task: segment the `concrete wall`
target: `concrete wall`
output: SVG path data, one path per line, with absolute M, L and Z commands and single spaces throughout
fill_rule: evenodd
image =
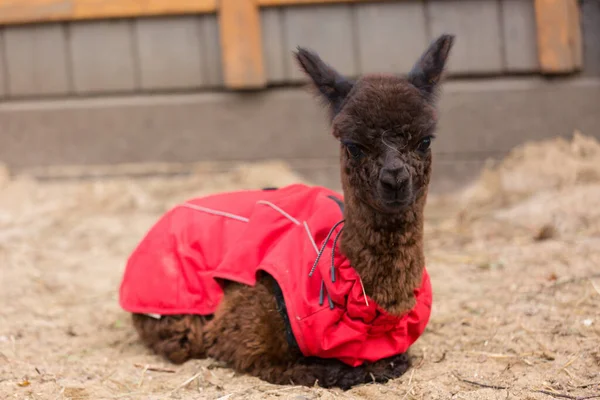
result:
M 86 165 L 149 162 L 191 163 L 201 161 L 229 162 L 279 158 L 288 160 L 302 172 L 322 184 L 337 185 L 337 143 L 330 135 L 324 112 L 313 97 L 303 89 L 274 89 L 255 93 L 217 93 L 101 98 L 93 99 L 13 102 L 0 105 L 0 158 L 15 172 L 59 165 Z M 435 160 L 435 189 L 452 188 L 473 178 L 488 157 L 499 157 L 523 141 L 558 136 L 570 136 L 575 129 L 600 138 L 600 112 L 600 79 L 568 79 L 550 82 L 535 78 L 447 82 L 441 98 L 441 118 L 439 135 L 434 146 Z
M 15 171 L 33 171 L 40 176 L 49 174 L 45 168 L 64 165 L 111 165 L 123 163 L 194 163 L 200 161 L 234 162 L 278 158 L 285 159 L 318 183 L 337 186 L 337 144 L 329 134 L 325 115 L 309 92 L 293 86 L 304 79 L 292 62 L 291 51 L 299 44 L 314 49 L 343 72 L 353 76 L 365 72 L 406 72 L 430 40 L 445 30 L 459 35 L 449 68 L 454 79 L 447 83 L 442 97 L 439 139 L 435 142 L 434 190 L 452 189 L 476 176 L 487 157 L 500 157 L 516 145 L 527 140 L 570 134 L 576 129 L 600 137 L 600 55 L 600 9 L 598 0 L 581 0 L 584 47 L 584 77 L 544 79 L 537 76 L 538 66 L 533 0 L 409 0 L 397 2 L 273 8 L 261 9 L 263 50 L 269 84 L 284 87 L 249 93 L 223 92 L 218 29 L 216 15 L 150 18 L 0 27 L 0 117 L 0 161 Z M 517 80 L 513 74 L 528 75 Z

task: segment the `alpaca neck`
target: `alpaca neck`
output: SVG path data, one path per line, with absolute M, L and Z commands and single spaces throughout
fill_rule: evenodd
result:
M 425 196 L 421 196 L 411 208 L 394 215 L 380 213 L 361 202 L 347 199 L 344 215 L 345 220 L 341 243 L 341 249 L 361 278 L 366 293 L 390 314 L 402 314 L 413 308 L 415 304 L 414 289 L 420 287 L 424 265 L 423 242 L 423 213 Z

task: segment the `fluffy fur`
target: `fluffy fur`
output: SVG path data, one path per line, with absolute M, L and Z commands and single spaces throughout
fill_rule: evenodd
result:
M 333 136 L 340 141 L 341 180 L 345 198 L 344 229 L 341 239 L 341 249 L 361 277 L 366 293 L 391 314 L 403 314 L 415 305 L 413 291 L 420 283 L 425 262 L 423 251 L 423 214 L 431 172 L 432 157 L 430 147 L 437 121 L 435 105 L 437 91 L 454 38 L 450 35 L 442 35 L 430 45 L 407 76 L 383 75 L 365 75 L 354 81 L 344 78 L 314 53 L 300 47 L 295 55 L 300 66 L 310 78 L 319 95 L 330 111 Z M 303 357 L 297 348 L 291 348 L 286 339 L 284 321 L 278 311 L 274 295 L 275 282 L 269 275 L 263 275 L 254 287 L 228 282 L 225 287 L 225 296 L 216 313 L 211 316 L 184 315 L 163 317 L 159 320 L 140 314 L 133 314 L 134 325 L 142 341 L 155 352 L 175 363 L 181 363 L 191 358 L 211 357 L 226 363 L 239 372 L 251 374 L 271 383 L 347 388 L 371 381 L 383 382 L 401 375 L 410 367 L 409 357 L 403 354 L 353 368 L 339 361 Z

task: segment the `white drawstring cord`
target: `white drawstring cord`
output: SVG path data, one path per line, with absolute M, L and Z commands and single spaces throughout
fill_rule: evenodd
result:
M 262 200 L 261 200 L 256 203 L 258 204 L 263 204 L 269 206 L 280 213 L 291 221 L 296 225 L 300 225 L 300 222 L 293 217 L 289 214 L 274 204 L 270 202 Z
M 216 210 L 188 203 L 183 203 L 180 206 L 207 213 L 213 215 L 225 217 L 243 222 L 248 223 L 249 219 L 245 217 L 231 213 Z M 320 251 L 313 237 L 309 227 L 306 221 L 302 223 L 309 239 L 317 255 L 317 258 L 309 274 L 311 276 L 318 263 L 321 255 L 325 248 L 325 246 L 333 231 L 343 220 L 334 225 L 323 244 L 322 252 Z M 296 225 L 301 225 L 300 222 L 275 204 L 265 200 L 259 200 L 257 204 L 267 205 L 282 215 Z M 369 306 L 369 304 L 362 280 L 359 275 L 359 280 L 366 305 Z M 323 301 L 323 293 L 321 293 L 320 303 L 321 305 Z M 335 275 L 332 275 L 332 281 L 335 282 Z M 321 292 L 323 292 L 323 280 Z M 331 307 L 331 300 L 329 297 L 330 305 Z M 156 314 L 151 316 L 156 317 Z M 337 236 L 335 241 L 337 242 Z
M 200 211 L 217 216 L 221 216 L 237 220 L 245 223 L 249 222 L 249 219 L 238 215 L 226 212 L 216 210 L 188 203 L 185 203 L 180 205 L 180 206 Z

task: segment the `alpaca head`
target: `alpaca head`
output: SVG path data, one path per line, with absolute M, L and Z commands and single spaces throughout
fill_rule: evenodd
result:
M 363 204 L 380 213 L 393 214 L 402 212 L 426 195 L 431 173 L 431 144 L 436 126 L 436 94 L 454 38 L 452 35 L 442 35 L 427 48 L 407 76 L 383 75 L 365 75 L 354 81 L 344 77 L 323 61 L 318 55 L 300 47 L 295 55 L 301 67 L 309 77 L 330 111 L 333 136 L 341 142 L 341 171 L 344 194 L 349 204 Z

